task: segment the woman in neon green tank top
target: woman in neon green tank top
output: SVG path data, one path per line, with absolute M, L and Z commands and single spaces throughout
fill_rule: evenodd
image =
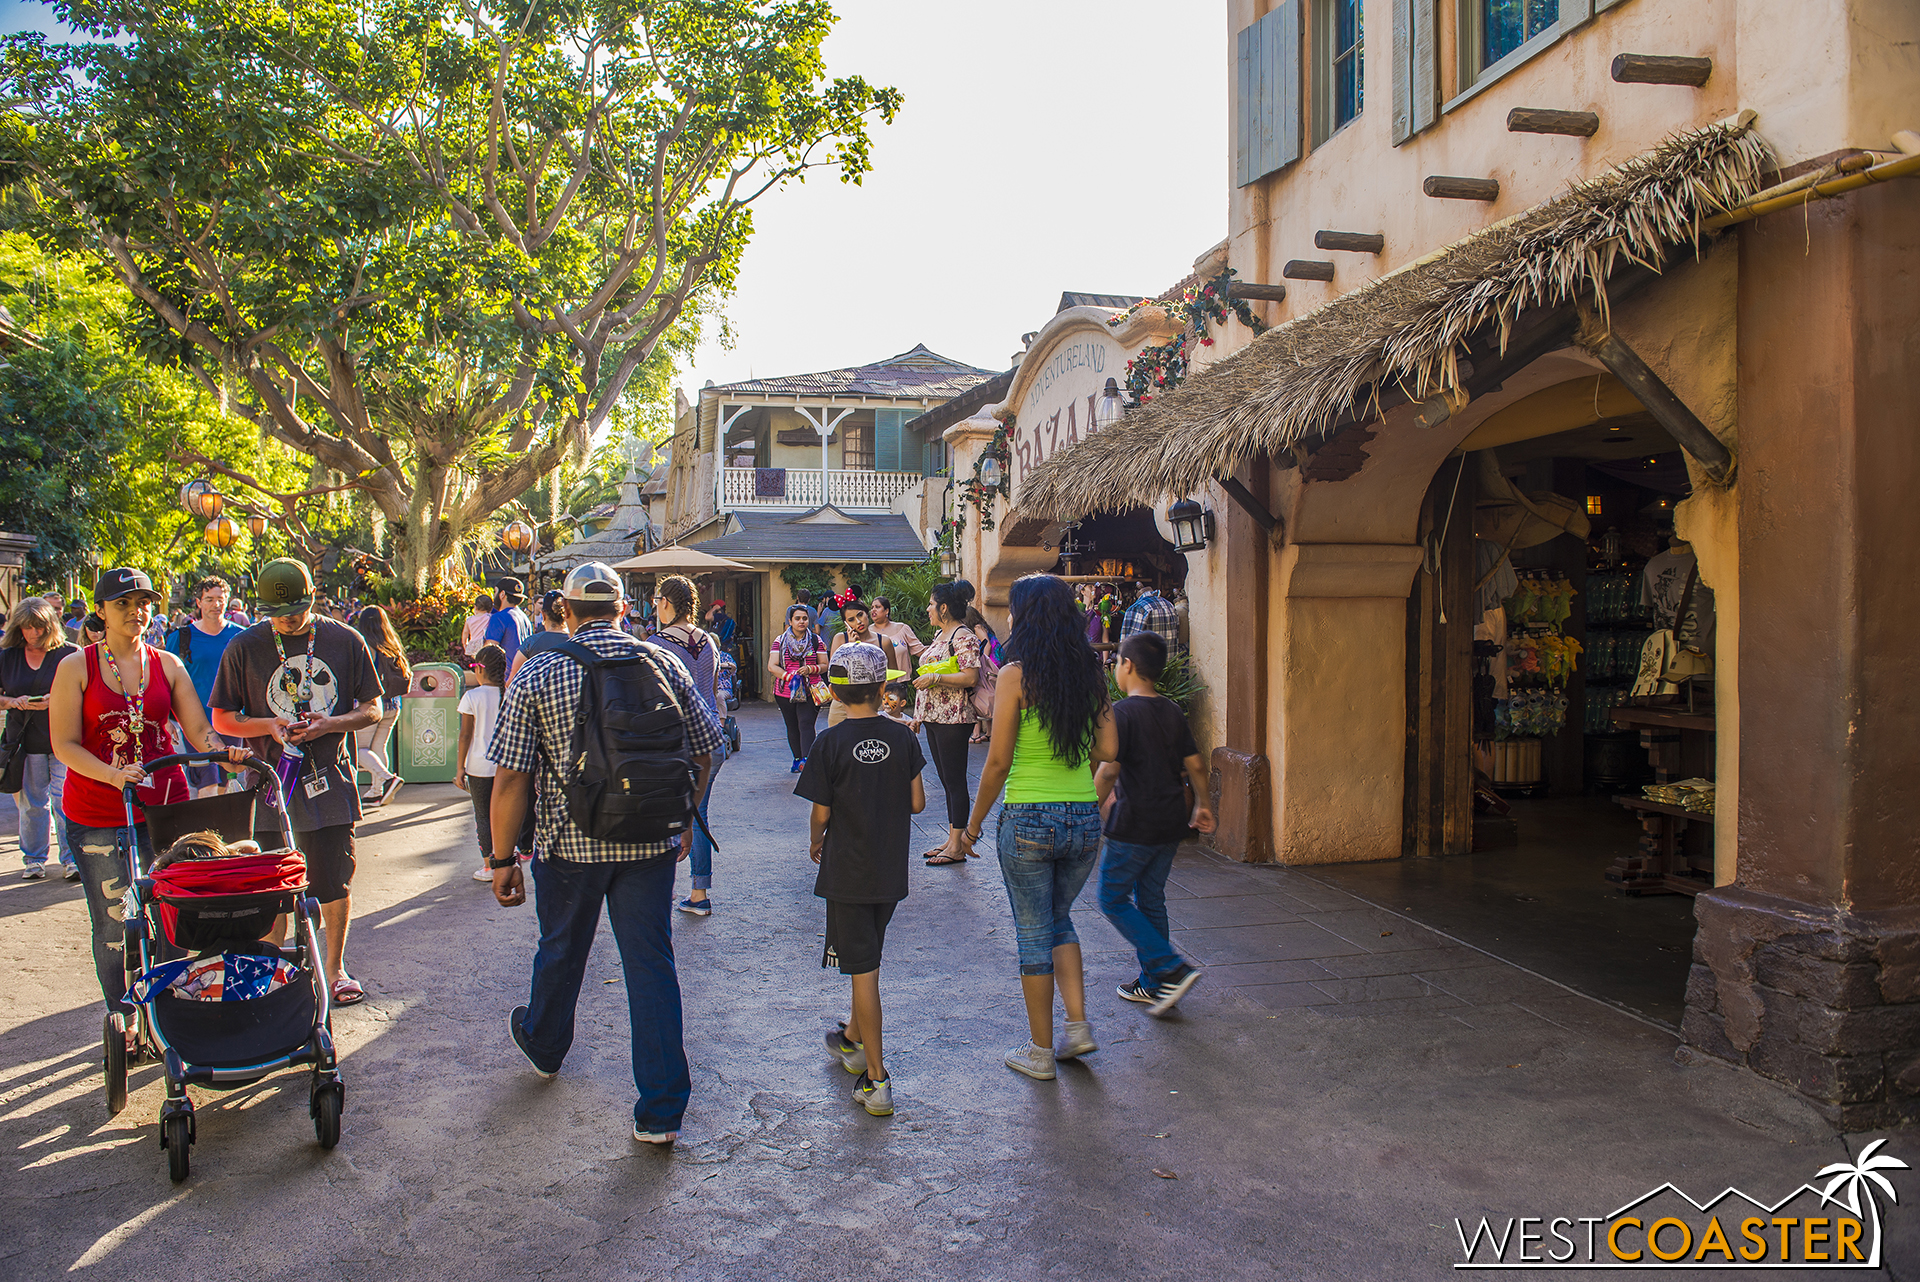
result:
M 1084 619 L 1067 584 L 1051 575 L 1035 574 L 1017 580 L 1009 594 L 1011 660 L 999 672 L 991 746 L 963 839 L 969 849 L 981 839 L 984 820 L 1005 787 L 1006 798 L 997 829 L 998 856 L 1013 912 L 1030 1039 L 1005 1056 L 1006 1066 L 1035 1079 L 1053 1080 L 1056 1058 L 1074 1058 L 1098 1049 L 1086 1017 L 1081 949 L 1069 913 L 1097 860 L 1101 825 L 1092 775 L 1096 764 L 1116 758 L 1117 741 L 1103 668 L 1084 635 Z M 1065 1043 L 1056 1051 L 1052 1045 L 1055 984 L 1066 1013 Z

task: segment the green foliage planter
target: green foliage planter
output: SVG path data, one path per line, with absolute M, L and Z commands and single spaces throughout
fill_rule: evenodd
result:
M 1190 655 L 1178 652 L 1169 653 L 1167 665 L 1156 685 L 1158 692 L 1180 706 L 1184 714 L 1191 716 L 1194 710 L 1194 702 L 1207 688 L 1196 672 Z M 1107 678 L 1110 699 L 1117 701 L 1123 696 L 1114 678 L 1113 669 L 1109 668 Z

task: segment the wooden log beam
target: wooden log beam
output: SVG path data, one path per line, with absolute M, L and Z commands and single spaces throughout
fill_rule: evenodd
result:
M 1334 278 L 1334 265 L 1331 261 L 1311 260 L 1289 260 L 1283 269 L 1283 277 L 1290 279 L 1299 279 L 1331 282 Z
M 1327 230 L 1320 230 L 1315 233 L 1314 244 L 1317 249 L 1328 251 L 1343 251 L 1379 254 L 1384 250 L 1384 235 L 1376 233 L 1364 233 Z
M 1508 113 L 1507 126 L 1508 132 L 1590 137 L 1596 133 L 1599 125 L 1599 116 L 1593 112 L 1520 107 L 1515 107 Z
M 1234 280 L 1230 285 L 1230 296 L 1246 300 L 1276 302 L 1284 301 L 1287 295 L 1287 286 L 1277 284 L 1259 284 Z
M 1265 532 L 1271 536 L 1281 529 L 1281 522 L 1236 478 L 1231 475 L 1221 478 L 1220 484 L 1227 494 Z
M 1615 330 L 1599 331 L 1594 317 L 1589 313 L 1583 315 L 1578 341 L 1608 368 L 1635 396 L 1677 443 L 1698 461 L 1709 478 L 1717 484 L 1726 484 L 1734 469 L 1734 459 L 1729 449 L 1622 339 Z
M 1712 72 L 1712 59 L 1707 57 L 1673 56 L 1623 53 L 1616 56 L 1611 65 L 1611 78 L 1620 83 L 1685 85 L 1699 87 L 1705 84 Z
M 1492 179 L 1439 175 L 1432 175 L 1425 179 L 1422 186 L 1425 194 L 1434 198 L 1472 200 L 1488 202 L 1496 200 L 1499 194 L 1499 183 Z

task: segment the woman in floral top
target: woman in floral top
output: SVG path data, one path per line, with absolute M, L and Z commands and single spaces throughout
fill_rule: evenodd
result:
M 925 727 L 929 751 L 946 797 L 950 831 L 946 844 L 925 852 L 928 865 L 963 864 L 969 852 L 962 838 L 972 805 L 968 787 L 968 741 L 975 721 L 971 693 L 980 675 L 979 643 L 964 620 L 975 590 L 966 580 L 958 580 L 932 588 L 927 616 L 938 633 L 920 655 L 920 675 L 912 682 L 919 691 L 915 716 Z M 931 673 L 926 670 L 951 658 L 957 660 L 958 673 Z

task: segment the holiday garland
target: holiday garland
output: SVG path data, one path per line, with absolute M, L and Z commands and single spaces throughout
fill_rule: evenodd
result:
M 980 514 L 980 527 L 984 532 L 994 529 L 994 498 L 1010 497 L 1011 455 L 1007 432 L 1015 425 L 1010 417 L 994 434 L 988 445 L 976 460 L 972 477 L 960 482 L 961 505 L 957 511 L 954 526 L 956 534 L 965 528 L 964 505 L 971 504 Z M 997 460 L 1000 466 L 1000 478 L 997 484 L 988 485 L 981 475 L 984 465 L 989 458 Z
M 1183 317 L 1186 323 L 1181 333 L 1164 344 L 1143 348 L 1127 365 L 1127 390 L 1132 406 L 1150 401 L 1154 395 L 1176 388 L 1188 375 L 1193 344 L 1196 337 L 1201 347 L 1214 345 L 1208 329 L 1213 324 L 1224 324 L 1232 315 L 1258 335 L 1270 328 L 1251 309 L 1246 300 L 1232 296 L 1230 286 L 1235 273 L 1230 266 L 1209 282 L 1191 284 L 1175 299 L 1162 302 L 1145 299 L 1111 318 L 1107 324 L 1116 328 L 1145 306 L 1161 306 L 1171 315 Z

